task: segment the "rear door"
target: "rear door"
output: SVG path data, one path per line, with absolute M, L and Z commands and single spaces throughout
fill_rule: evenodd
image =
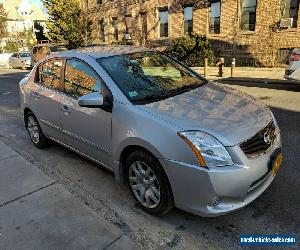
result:
M 61 76 L 63 68 L 64 62 L 61 58 L 53 58 L 43 63 L 38 67 L 36 72 L 35 83 L 32 87 L 31 97 L 31 101 L 30 105 L 40 124 L 45 135 L 52 138 L 60 141 L 64 139 L 61 131 L 62 126 L 61 123 L 61 112 L 60 108 L 63 97 L 62 87 L 63 83 Z
M 112 113 L 103 110 L 99 108 L 90 108 L 80 107 L 78 104 L 78 98 L 84 95 L 94 92 L 102 92 L 105 85 L 101 78 L 90 65 L 83 61 L 78 59 L 67 59 L 65 65 L 64 83 L 65 95 L 64 101 L 62 107 L 62 122 L 67 144 L 73 147 L 80 152 L 93 158 L 108 166 L 112 166 L 111 147 L 112 147 L 111 136 L 111 125 Z

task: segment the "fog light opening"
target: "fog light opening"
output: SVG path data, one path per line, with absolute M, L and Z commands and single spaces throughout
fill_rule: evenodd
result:
M 216 207 L 221 203 L 222 199 L 221 197 L 215 197 L 210 204 L 211 207 Z

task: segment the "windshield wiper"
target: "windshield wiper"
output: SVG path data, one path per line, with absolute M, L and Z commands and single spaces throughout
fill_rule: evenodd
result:
M 176 89 L 168 91 L 168 94 L 166 94 L 170 97 L 181 94 L 185 92 L 187 92 L 191 90 L 195 89 L 201 86 L 201 84 L 193 84 L 189 85 L 186 85 Z
M 201 86 L 201 84 L 190 84 L 192 85 L 187 85 L 173 90 L 162 92 L 158 94 L 156 93 L 148 95 L 140 99 L 133 100 L 132 102 L 138 104 L 143 104 L 158 101 L 172 97 L 180 94 L 197 88 Z

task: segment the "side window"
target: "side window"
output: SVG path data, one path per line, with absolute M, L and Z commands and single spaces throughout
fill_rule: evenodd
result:
M 60 59 L 54 59 L 47 61 L 40 66 L 38 71 L 39 71 L 40 78 L 40 82 L 41 84 L 54 89 L 58 89 L 60 88 L 61 76 L 61 71 L 63 63 L 64 62 Z
M 101 92 L 102 85 L 103 81 L 93 69 L 89 65 L 82 61 L 74 59 L 70 59 L 66 61 L 64 82 L 65 88 L 65 93 L 66 93 L 75 97 L 79 97 L 93 92 Z
M 17 53 L 15 53 L 11 56 L 13 57 L 17 57 Z

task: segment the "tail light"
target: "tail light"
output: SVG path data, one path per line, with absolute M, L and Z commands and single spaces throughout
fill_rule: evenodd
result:
M 300 54 L 296 54 L 298 53 L 293 52 L 291 56 L 291 61 L 300 61 Z

